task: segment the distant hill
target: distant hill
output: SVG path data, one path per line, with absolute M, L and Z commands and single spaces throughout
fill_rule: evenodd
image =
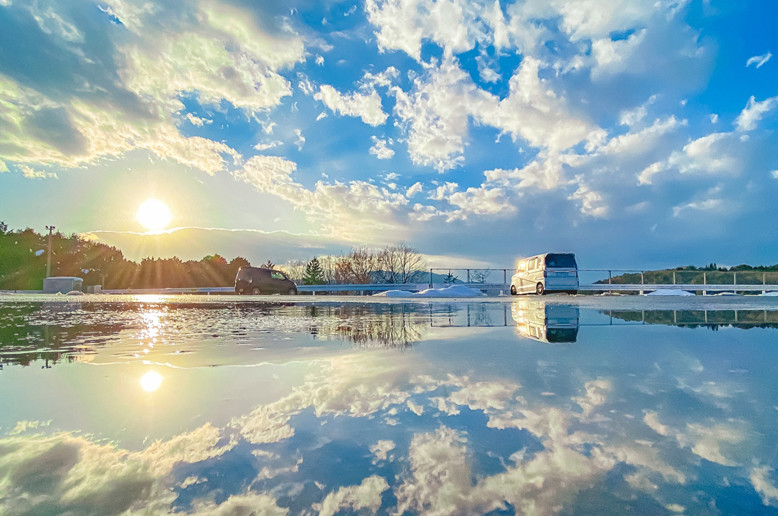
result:
M 620 274 L 609 279 L 612 284 L 661 284 L 733 284 L 736 272 L 737 284 L 762 284 L 764 280 L 769 283 L 774 283 L 778 281 L 778 264 L 766 266 L 754 266 L 743 264 L 731 267 L 718 267 L 714 262 L 703 267 L 689 266 L 682 266 L 671 269 L 644 271 L 642 276 L 640 272 Z M 603 278 L 594 283 L 605 284 L 609 282 L 608 278 Z

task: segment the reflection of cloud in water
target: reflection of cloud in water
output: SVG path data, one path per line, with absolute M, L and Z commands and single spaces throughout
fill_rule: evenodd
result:
M 772 366 L 776 357 L 772 347 L 739 341 L 736 355 L 723 332 L 697 331 L 698 340 L 672 340 L 687 331 L 670 328 L 648 333 L 644 328 L 621 327 L 621 340 L 602 341 L 614 328 L 594 328 L 574 346 L 543 346 L 514 336 L 511 329 L 497 329 L 481 341 L 465 336 L 415 347 L 411 352 L 339 350 L 310 358 L 305 377 L 267 402 L 230 414 L 224 426 L 205 425 L 134 452 L 102 441 L 101 437 L 60 432 L 27 420 L 0 441 L 0 513 L 144 514 L 183 511 L 198 514 L 239 514 L 250 509 L 269 514 L 359 512 L 470 514 L 500 511 L 530 514 L 707 512 L 763 512 L 778 501 L 773 450 L 774 396 Z M 317 335 L 337 335 L 337 327 L 358 328 L 369 315 L 358 310 L 335 312 L 335 305 L 323 313 L 305 314 L 306 307 L 289 311 L 289 328 L 328 326 Z M 424 309 L 383 315 L 397 325 L 407 320 L 420 325 L 431 316 Z M 253 334 L 247 316 L 243 332 Z M 465 311 L 450 310 L 452 321 Z
M 0 481 L 8 493 L 0 501 L 3 514 L 47 511 L 104 514 L 166 512 L 183 491 L 198 493 L 186 507 L 195 514 L 233 514 L 249 508 L 282 515 L 287 509 L 282 494 L 290 489 L 311 510 L 330 515 L 340 510 L 377 512 L 389 488 L 397 505 L 386 512 L 479 514 L 495 510 L 510 510 L 525 514 L 551 514 L 559 512 L 630 510 L 667 507 L 690 509 L 677 487 L 698 475 L 701 457 L 731 468 L 730 475 L 740 471 L 754 483 L 755 495 L 772 502 L 775 490 L 765 469 L 753 463 L 752 446 L 737 451 L 753 433 L 734 417 L 715 424 L 708 417 L 688 418 L 678 427 L 662 419 L 662 408 L 645 399 L 642 419 L 613 413 L 625 386 L 602 376 L 572 384 L 575 388 L 552 404 L 545 403 L 530 382 L 525 385 L 505 379 L 481 380 L 429 371 L 404 354 L 389 362 L 383 354 L 358 353 L 322 362 L 317 372 L 278 401 L 259 406 L 221 430 L 208 425 L 135 453 L 70 434 L 11 436 L 0 441 Z M 331 461 L 319 454 L 337 439 L 362 448 L 366 460 L 361 480 L 340 485 L 336 478 L 311 475 L 309 454 Z M 215 499 L 210 472 L 246 461 L 242 476 L 231 483 L 234 488 Z M 408 442 L 384 439 L 381 416 L 394 412 L 414 429 Z M 485 469 L 490 443 L 479 440 L 484 431 L 499 432 L 505 451 L 499 463 Z M 611 488 L 616 478 L 623 478 L 624 500 L 596 496 Z M 319 422 L 297 439 L 298 425 L 311 416 Z M 482 413 L 485 422 L 461 427 L 457 420 Z M 392 486 L 384 468 L 387 460 L 400 470 Z M 341 425 L 330 435 L 322 423 Z M 311 440 L 312 428 L 322 428 L 320 437 Z M 411 401 L 424 407 L 423 412 L 410 410 Z

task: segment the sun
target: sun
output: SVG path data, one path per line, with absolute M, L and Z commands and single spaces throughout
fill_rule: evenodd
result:
M 167 205 L 161 201 L 153 198 L 149 198 L 140 205 L 137 211 L 136 218 L 145 228 L 151 232 L 158 232 L 164 230 L 168 225 L 172 219 L 172 215 Z
M 154 371 L 149 371 L 140 378 L 139 382 L 143 390 L 147 392 L 153 392 L 157 390 L 161 385 L 162 381 L 162 376 Z

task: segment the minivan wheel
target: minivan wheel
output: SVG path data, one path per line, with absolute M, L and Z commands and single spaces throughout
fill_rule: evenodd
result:
M 538 283 L 536 286 L 536 294 L 539 295 L 544 295 L 544 287 L 542 283 Z
M 292 288 L 288 290 L 288 295 L 295 295 L 297 294 L 297 290 L 293 288 Z
M 511 285 L 510 288 L 510 294 L 515 296 L 516 294 L 517 296 L 517 291 L 515 286 L 513 285 Z
M 256 295 L 260 295 L 261 293 L 260 288 L 258 287 L 254 287 L 252 291 L 252 294 Z

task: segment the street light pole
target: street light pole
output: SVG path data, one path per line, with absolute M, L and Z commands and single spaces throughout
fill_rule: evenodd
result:
M 48 238 L 48 249 L 47 258 L 46 277 L 50 277 L 51 273 L 51 266 L 52 244 L 52 233 L 56 226 L 44 226 L 49 231 Z

